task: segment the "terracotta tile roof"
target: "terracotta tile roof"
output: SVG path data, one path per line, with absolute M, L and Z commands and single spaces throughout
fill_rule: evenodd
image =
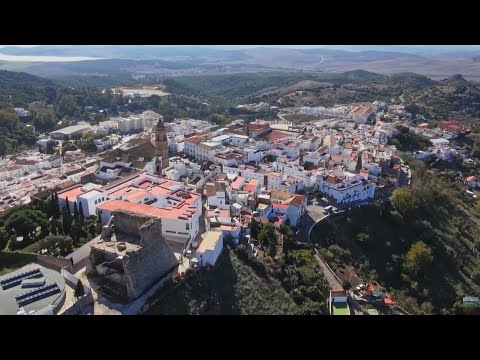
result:
M 102 210 L 113 211 L 120 210 L 132 212 L 137 214 L 148 215 L 153 207 L 148 205 L 142 204 L 133 203 L 121 200 L 113 200 L 102 204 L 96 207 L 98 210 Z
M 83 189 L 82 191 L 82 186 L 80 186 L 58 193 L 58 198 L 64 200 L 68 197 L 69 201 L 72 202 L 76 201 L 77 196 L 78 196 L 84 193 Z
M 206 189 L 206 193 L 207 197 L 215 196 L 216 194 L 216 188 L 214 183 L 206 183 L 205 187 Z
M 246 191 L 251 192 L 253 192 L 257 187 L 259 183 L 259 181 L 255 179 L 253 179 L 244 187 Z
M 206 136 L 203 136 L 197 135 L 185 139 L 184 142 L 187 143 L 198 144 L 202 141 L 206 139 Z
M 240 189 L 244 183 L 244 178 L 242 177 L 237 177 L 234 182 L 233 181 L 231 185 L 233 190 L 240 190 Z
M 262 129 L 270 127 L 269 126 L 269 124 L 249 124 L 249 130 L 252 131 L 257 131 Z
M 271 199 L 276 199 L 284 201 L 286 201 L 292 198 L 292 194 L 290 194 L 290 193 L 278 190 L 271 190 L 270 195 L 271 195 Z
M 295 206 L 298 207 L 299 207 L 305 202 L 306 198 L 305 196 L 301 195 L 295 195 L 295 196 L 290 202 L 290 204 Z
M 331 174 L 324 178 L 324 179 L 326 182 L 335 185 L 333 184 L 338 184 L 344 182 L 341 179 L 336 176 L 332 174 Z

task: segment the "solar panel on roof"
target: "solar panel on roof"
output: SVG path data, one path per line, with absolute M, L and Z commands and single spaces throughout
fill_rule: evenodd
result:
M 51 283 L 28 291 L 19 295 L 15 296 L 15 300 L 16 299 L 18 303 L 18 301 L 41 292 L 47 290 L 51 289 L 55 287 L 58 287 L 56 283 Z
M 59 287 L 55 284 L 54 283 L 54 287 L 40 292 L 17 301 L 18 305 L 20 306 L 24 306 L 48 297 L 60 292 L 61 291 Z

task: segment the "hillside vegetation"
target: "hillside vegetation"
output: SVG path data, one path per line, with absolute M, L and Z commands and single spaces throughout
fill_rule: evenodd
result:
M 342 73 L 309 74 L 305 73 L 267 73 L 228 75 L 188 76 L 167 79 L 163 81 L 169 92 L 206 100 L 210 103 L 228 107 L 238 104 L 258 102 L 263 101 L 282 106 L 332 106 L 336 104 L 381 100 L 390 103 L 401 103 L 399 96 L 404 95 L 404 104 L 409 111 L 415 114 L 420 113 L 433 118 L 455 117 L 461 119 L 480 118 L 480 83 L 468 81 L 457 75 L 442 81 L 436 81 L 421 75 L 410 73 L 383 75 L 361 70 Z
M 327 260 L 341 266 L 351 263 L 365 281 L 376 280 L 389 289 L 394 298 L 402 307 L 415 314 L 432 313 L 436 314 L 461 313 L 460 303 L 462 295 L 480 296 L 480 221 L 473 204 L 467 204 L 463 201 L 462 190 L 451 186 L 435 175 L 428 173 L 422 163 L 414 162 L 412 166 L 414 175 L 412 188 L 403 188 L 395 191 L 389 204 L 353 210 L 345 215 L 333 217 L 316 228 L 312 239 L 322 247 L 323 254 Z M 341 260 L 334 254 L 347 250 L 351 256 Z
M 177 284 L 171 284 L 161 290 L 152 303 L 148 314 L 184 314 L 213 314 L 236 315 L 279 315 L 296 314 L 298 308 L 283 288 L 279 281 L 260 271 L 256 271 L 249 265 L 239 258 L 230 247 L 225 247 L 215 267 L 211 270 L 203 269 L 194 273 L 189 272 L 184 280 Z

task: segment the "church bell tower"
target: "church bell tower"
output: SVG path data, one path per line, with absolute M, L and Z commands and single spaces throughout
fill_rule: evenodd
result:
M 161 161 L 157 165 L 156 173 L 161 173 L 161 169 L 166 169 L 169 165 L 169 160 L 168 147 L 167 132 L 162 121 L 163 120 L 159 120 L 155 128 L 154 133 L 154 145 L 156 149 L 155 155 L 158 157 L 161 157 Z

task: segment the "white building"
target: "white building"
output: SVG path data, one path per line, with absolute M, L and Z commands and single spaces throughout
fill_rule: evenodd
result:
M 24 117 L 29 116 L 29 112 L 23 108 L 14 108 L 14 110 L 19 117 Z
M 104 193 L 97 190 L 92 190 L 77 196 L 77 206 L 80 206 L 82 203 L 82 207 L 85 217 L 96 216 L 96 209 L 97 205 L 104 203 L 108 198 Z
M 109 121 L 104 121 L 99 123 L 99 125 L 95 127 L 95 131 L 97 134 L 106 135 L 118 129 L 118 122 L 113 120 L 107 120 Z
M 196 251 L 196 257 L 199 262 L 200 266 L 210 265 L 214 266 L 223 249 L 223 233 L 219 231 L 209 231 L 204 234 L 203 239 Z
M 78 136 L 91 129 L 90 125 L 86 124 L 81 124 L 83 125 L 76 125 L 70 126 L 54 131 L 50 132 L 50 136 L 54 139 L 67 139 L 72 137 L 73 136 Z
M 286 216 L 289 220 L 292 227 L 297 226 L 302 217 L 306 210 L 307 204 L 307 197 L 302 195 L 295 194 L 289 193 L 283 191 L 275 190 L 270 191 L 270 200 L 272 207 L 272 213 L 281 215 L 286 214 Z
M 122 183 L 109 188 L 104 188 L 109 200 L 97 206 L 96 211 L 101 220 L 102 224 L 106 224 L 115 210 L 123 210 L 162 219 L 162 234 L 174 251 L 180 251 L 196 238 L 199 232 L 199 219 L 202 213 L 202 203 L 201 196 L 195 193 L 184 190 L 184 183 L 163 179 L 146 173 L 142 173 Z
M 339 204 L 364 201 L 374 197 L 375 187 L 375 183 L 367 181 L 361 176 L 346 172 L 345 171 L 341 177 L 332 173 L 319 179 L 318 187 L 319 191 L 324 194 L 331 197 Z
M 218 181 L 214 183 L 206 183 L 206 187 L 207 203 L 208 207 L 215 207 L 219 209 L 230 209 L 230 203 L 226 193 L 226 183 L 223 181 Z

